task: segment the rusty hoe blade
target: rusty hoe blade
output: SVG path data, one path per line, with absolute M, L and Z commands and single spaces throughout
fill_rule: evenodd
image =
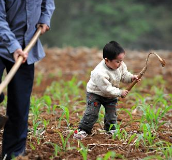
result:
M 164 67 L 166 63 L 164 59 L 163 59 L 158 55 L 155 53 L 150 53 L 156 55 L 160 62 L 162 66 L 163 67 Z

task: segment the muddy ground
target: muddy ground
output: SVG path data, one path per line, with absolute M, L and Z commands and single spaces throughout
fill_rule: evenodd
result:
M 102 52 L 96 48 L 89 48 L 83 47 L 77 48 L 67 47 L 62 49 L 58 48 L 46 49 L 45 48 L 47 56 L 43 60 L 39 62 L 35 65 L 36 71 L 35 75 L 43 74 L 43 78 L 41 83 L 38 87 L 35 83 L 32 94 L 41 97 L 44 93 L 47 87 L 50 86 L 53 81 L 58 81 L 59 77 L 58 76 L 61 71 L 62 75 L 60 79 L 66 80 L 70 80 L 76 74 L 79 80 L 88 81 L 90 72 L 102 58 Z M 119 155 L 117 159 L 143 159 L 143 158 L 151 155 L 155 155 L 155 150 L 147 150 L 147 148 L 142 147 L 138 148 L 134 148 L 134 146 L 128 144 L 122 140 L 114 139 L 110 136 L 101 132 L 102 127 L 100 123 L 96 123 L 93 129 L 92 134 L 85 139 L 81 141 L 84 146 L 88 146 L 89 149 L 87 159 L 91 160 L 95 160 L 99 156 L 103 157 L 108 151 L 115 151 Z M 69 134 L 70 130 L 63 120 L 62 123 L 61 128 L 56 128 L 60 114 L 55 115 L 42 112 L 40 116 L 46 119 L 50 119 L 50 122 L 42 137 L 38 145 L 36 137 L 30 136 L 30 132 L 28 135 L 27 145 L 26 156 L 20 159 L 42 159 L 46 160 L 53 156 L 54 150 L 53 146 L 46 142 L 51 142 L 60 146 L 62 145 L 62 143 L 58 132 L 62 133 L 64 137 Z M 155 51 L 166 60 L 166 66 L 162 68 L 157 58 L 152 55 L 149 60 L 148 68 L 143 78 L 145 79 L 149 78 L 153 78 L 157 76 L 157 75 L 161 75 L 166 82 L 164 89 L 164 93 L 167 94 L 172 93 L 172 86 L 171 88 L 172 80 L 172 52 L 168 51 Z M 144 66 L 147 55 L 150 51 L 133 51 L 127 50 L 126 53 L 125 62 L 128 66 L 128 70 L 135 74 L 139 73 Z M 140 114 L 134 114 L 132 123 L 127 120 L 131 117 L 124 112 L 120 111 L 118 114 L 118 122 L 122 122 L 121 128 L 125 128 L 128 134 L 139 133 L 138 120 L 141 116 Z M 55 156 L 51 159 L 57 159 L 82 160 L 83 158 L 79 151 L 75 149 L 70 150 L 61 150 L 55 158 Z M 165 140 L 172 143 L 172 135 L 171 131 L 172 126 L 164 126 L 159 129 L 157 133 L 158 140 Z M 70 111 L 70 127 L 76 130 L 79 120 L 78 114 L 82 117 L 84 109 L 79 112 Z M 127 97 L 121 100 L 123 102 L 118 107 L 126 109 L 131 109 L 133 104 L 127 103 L 128 99 Z M 71 135 L 67 143 L 67 147 L 78 147 L 80 143 L 76 140 L 74 140 Z M 140 90 L 140 94 L 145 94 L 150 93 L 149 87 L 145 87 L 144 89 Z M 164 119 L 172 122 L 172 111 L 169 111 L 169 113 Z M 33 121 L 29 120 L 29 128 L 32 128 L 32 122 Z M 32 147 L 31 148 L 30 142 L 34 145 L 34 151 Z M 85 108 L 85 104 L 79 107 Z M 164 130 L 170 132 L 163 132 Z M 59 102 L 53 102 L 54 104 Z M 1 135 L 2 137 L 2 130 Z

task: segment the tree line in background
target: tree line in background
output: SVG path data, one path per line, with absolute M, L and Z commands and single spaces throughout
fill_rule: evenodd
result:
M 42 37 L 41 38 L 42 42 L 50 47 L 56 46 L 58 47 L 71 46 L 75 47 L 79 46 L 96 47 L 102 48 L 108 42 L 112 40 L 118 41 L 124 48 L 135 49 L 142 49 L 146 50 L 151 49 L 172 49 L 171 41 L 172 39 L 172 19 L 171 21 L 172 13 L 171 11 L 172 7 L 172 0 L 146 0 L 142 1 L 136 0 L 70 0 L 55 0 L 56 8 L 52 20 L 51 27 L 51 31 Z

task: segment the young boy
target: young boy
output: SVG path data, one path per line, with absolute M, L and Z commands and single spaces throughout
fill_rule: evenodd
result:
M 104 124 L 104 128 L 107 132 L 108 133 L 113 134 L 115 130 L 115 126 L 112 124 L 116 124 L 117 118 L 116 112 L 116 108 L 118 100 L 117 98 L 120 97 L 125 97 L 128 93 L 128 91 L 119 89 L 119 83 L 122 82 L 126 83 L 130 83 L 135 79 L 139 81 L 137 75 L 134 75 L 127 71 L 127 68 L 123 60 L 125 56 L 125 52 L 123 48 L 116 42 L 112 41 L 105 45 L 105 46 L 103 50 L 103 59 L 95 68 L 91 73 L 91 76 L 86 88 L 87 92 L 87 96 L 86 101 L 87 105 L 86 110 L 82 119 L 79 124 L 78 130 L 75 130 L 74 134 L 74 138 L 78 139 L 82 139 L 84 138 L 89 134 L 90 134 L 94 124 L 96 123 L 101 105 L 103 105 L 105 108 Z

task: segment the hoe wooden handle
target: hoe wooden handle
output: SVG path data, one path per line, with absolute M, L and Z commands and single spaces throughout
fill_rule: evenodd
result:
M 137 80 L 135 80 L 130 84 L 129 88 L 128 86 L 126 90 L 130 91 L 135 85 L 136 84 L 138 83 Z M 138 79 L 139 79 L 144 75 L 140 73 L 139 72 Z
M 24 57 L 20 56 L 15 63 L 8 74 L 5 78 L 4 80 L 0 85 L 0 94 L 1 94 L 3 90 L 9 83 L 15 74 L 22 63 L 23 59 L 23 58 Z M 27 53 L 29 52 L 36 42 L 41 33 L 41 27 L 39 27 L 33 37 L 29 43 L 23 51 Z
M 136 84 L 138 83 L 137 80 L 134 80 L 129 86 L 129 88 L 128 86 L 126 90 L 130 91 L 135 85 Z M 142 75 L 143 76 L 147 69 L 147 67 L 146 65 L 138 75 L 138 79 L 141 79 Z M 121 98 L 126 98 L 122 96 L 121 96 Z

